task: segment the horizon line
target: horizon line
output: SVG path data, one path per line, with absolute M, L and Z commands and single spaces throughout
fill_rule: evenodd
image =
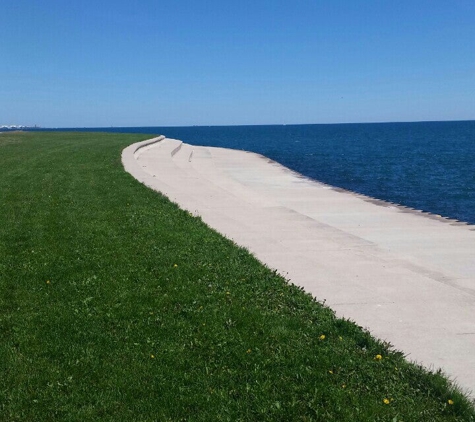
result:
M 152 128 L 157 127 L 172 128 L 176 128 L 180 127 L 184 128 L 199 127 L 238 127 L 261 126 L 293 126 L 316 125 L 343 125 L 366 124 L 393 124 L 416 123 L 439 123 L 462 122 L 466 122 L 475 121 L 475 117 L 474 119 L 435 120 L 396 121 L 377 121 L 355 122 L 343 122 L 321 123 L 272 123 L 250 124 L 200 124 L 178 125 L 149 125 L 127 126 L 60 126 L 52 127 L 35 125 L 31 126 L 25 125 L 10 125 L 13 126 L 22 127 L 26 129 L 103 129 L 107 129 L 111 128 L 115 129 L 126 128 Z

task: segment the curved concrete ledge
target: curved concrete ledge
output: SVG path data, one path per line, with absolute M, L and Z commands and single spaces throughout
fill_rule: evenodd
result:
M 140 142 L 139 142 L 128 147 L 124 150 L 128 150 L 129 147 L 132 147 L 133 153 L 135 158 L 136 158 L 143 152 L 148 148 L 159 142 L 164 139 L 165 139 L 165 136 L 161 135 L 161 136 Z
M 258 154 L 219 148 L 196 147 L 174 140 L 161 137 L 129 146 L 121 153 L 125 169 L 145 185 L 164 194 L 181 207 L 201 217 L 205 223 L 251 251 L 257 258 L 334 309 L 339 316 L 350 318 L 407 354 L 409 359 L 433 368 L 441 368 L 468 392 L 475 390 L 475 233 L 472 226 L 337 188 L 306 178 Z

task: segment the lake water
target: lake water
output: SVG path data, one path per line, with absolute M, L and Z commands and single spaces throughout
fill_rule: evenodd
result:
M 184 127 L 162 127 L 79 129 L 75 130 L 91 130 L 161 134 L 195 145 L 215 146 L 252 151 L 266 156 L 304 175 L 325 183 L 429 212 L 475 224 L 475 121 L 437 122 L 297 125 Z

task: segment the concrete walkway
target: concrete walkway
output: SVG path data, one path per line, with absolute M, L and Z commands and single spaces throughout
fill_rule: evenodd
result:
M 178 141 L 161 137 L 130 146 L 123 151 L 122 159 L 125 169 L 137 179 L 153 189 L 161 192 L 185 209 L 200 217 L 210 226 L 249 250 L 263 262 L 331 307 L 339 315 L 353 320 L 381 339 L 388 341 L 412 360 L 434 369 L 441 368 L 466 391 L 475 391 L 475 227 L 338 189 L 306 178 L 262 156 L 253 153 L 217 148 L 191 146 Z

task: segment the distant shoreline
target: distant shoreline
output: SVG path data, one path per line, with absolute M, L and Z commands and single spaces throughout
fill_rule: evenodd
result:
M 400 124 L 448 123 L 469 122 L 475 122 L 475 119 L 447 120 L 428 120 L 406 121 L 357 122 L 348 122 L 308 123 L 273 123 L 251 124 L 202 124 L 196 125 L 190 124 L 186 125 L 162 125 L 124 126 L 106 126 L 54 127 L 26 126 L 19 125 L 15 127 L 28 130 L 51 131 L 94 131 L 107 132 L 105 131 L 117 132 L 123 129 L 128 130 L 162 128 L 207 128 L 238 127 L 258 127 L 281 126 L 323 126 L 346 125 L 375 125 Z M 0 127 L 0 132 L 6 128 L 6 131 L 13 129 L 7 129 L 15 125 L 5 125 Z

